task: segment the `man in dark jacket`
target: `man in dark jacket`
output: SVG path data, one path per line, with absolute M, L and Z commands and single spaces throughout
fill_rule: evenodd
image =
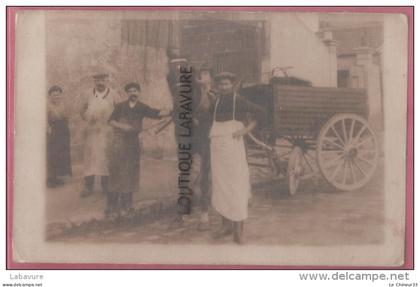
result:
M 109 119 L 109 123 L 114 129 L 109 169 L 110 173 L 109 182 L 110 186 L 108 196 L 106 212 L 106 216 L 117 213 L 130 211 L 132 203 L 133 193 L 139 191 L 140 157 L 140 145 L 138 136 L 142 129 L 142 122 L 145 117 L 156 119 L 171 115 L 169 111 L 158 110 L 150 107 L 138 100 L 141 86 L 137 83 L 130 83 L 125 86 L 125 90 L 128 96 L 128 99 L 116 105 Z
M 192 89 L 192 119 L 193 123 L 191 140 L 194 154 L 193 159 L 193 165 L 198 169 L 197 178 L 191 180 L 190 188 L 194 191 L 194 183 L 198 182 L 201 191 L 200 202 L 200 211 L 201 209 L 200 220 L 197 229 L 201 231 L 209 230 L 209 225 L 208 212 L 210 204 L 210 184 L 209 180 L 210 162 L 210 152 L 208 135 L 212 122 L 211 114 L 210 112 L 212 103 L 209 94 L 212 82 L 211 77 L 211 67 L 206 62 L 201 66 L 197 73 L 195 69 L 191 67 L 187 59 L 181 56 L 179 50 L 174 47 L 170 47 L 167 51 L 169 72 L 167 76 L 168 85 L 173 99 L 174 108 L 175 112 L 178 104 L 177 99 L 179 97 L 180 73 L 181 67 L 192 69 L 193 78 L 191 83 Z M 184 140 L 178 136 L 183 132 L 179 129 L 178 114 L 174 112 L 175 132 L 175 137 L 178 143 Z M 184 214 L 183 206 L 177 206 L 181 209 L 171 227 L 182 225 L 182 214 Z
M 209 223 L 208 212 L 210 204 L 210 182 L 209 178 L 210 168 L 210 150 L 209 133 L 212 123 L 212 119 L 211 108 L 213 104 L 210 95 L 212 86 L 211 67 L 206 63 L 201 65 L 198 76 L 195 80 L 196 91 L 194 94 L 195 99 L 193 107 L 194 107 L 193 118 L 194 140 L 193 139 L 195 153 L 193 161 L 199 157 L 200 161 L 198 180 L 201 193 L 200 202 L 200 207 L 201 211 L 200 220 L 197 229 L 200 231 L 204 231 L 209 230 Z

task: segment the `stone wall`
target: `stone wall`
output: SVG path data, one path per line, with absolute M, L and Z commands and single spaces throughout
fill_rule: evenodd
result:
M 171 109 L 172 101 L 166 81 L 167 65 L 166 48 L 143 45 L 128 45 L 122 38 L 122 19 L 81 17 L 77 21 L 73 18 L 50 13 L 47 17 L 47 72 L 48 86 L 56 84 L 63 88 L 66 105 L 71 112 L 70 124 L 72 140 L 72 156 L 75 163 L 80 162 L 82 155 L 82 121 L 78 113 L 83 92 L 93 87 L 92 75 L 97 67 L 104 67 L 110 74 L 110 80 L 109 85 L 119 93 L 121 100 L 125 99 L 124 84 L 130 81 L 138 81 L 142 86 L 141 101 L 153 107 Z M 150 156 L 170 158 L 175 155 L 175 144 L 173 130 L 173 126 L 169 126 L 157 136 L 146 134 L 142 135 L 143 151 Z M 156 121 L 146 119 L 144 123 L 145 128 Z

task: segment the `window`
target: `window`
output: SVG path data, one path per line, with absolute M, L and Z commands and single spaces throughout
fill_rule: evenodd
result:
M 346 88 L 350 87 L 350 78 L 349 71 L 347 70 L 338 70 L 337 79 L 337 83 L 338 87 Z

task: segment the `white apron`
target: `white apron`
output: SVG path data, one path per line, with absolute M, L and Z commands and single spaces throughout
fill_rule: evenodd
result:
M 110 140 L 112 130 L 108 123 L 108 120 L 113 110 L 115 96 L 110 89 L 107 94 L 97 95 L 91 92 L 89 98 L 88 107 L 85 114 L 86 121 L 86 125 L 84 133 L 84 149 L 83 153 L 84 159 L 84 176 L 98 175 L 99 176 L 109 176 L 108 165 L 108 158 L 109 156 L 108 151 Z
M 218 102 L 217 100 L 215 107 L 213 118 L 213 124 L 210 132 L 210 136 L 212 184 L 212 205 L 217 212 L 232 221 L 242 221 L 248 217 L 248 201 L 251 196 L 251 192 L 248 166 L 244 142 L 243 138 L 237 139 L 233 139 L 233 133 L 244 128 L 243 122 L 233 120 L 222 122 L 217 122 L 215 118 Z M 233 107 L 233 119 L 235 119 L 236 101 L 236 95 L 235 93 Z

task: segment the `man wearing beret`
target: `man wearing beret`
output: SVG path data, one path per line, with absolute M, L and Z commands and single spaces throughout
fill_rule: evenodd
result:
M 160 110 L 152 108 L 138 100 L 139 94 L 141 89 L 139 83 L 128 83 L 124 89 L 128 96 L 128 99 L 116 105 L 109 119 L 109 123 L 114 129 L 110 161 L 110 188 L 107 200 L 107 206 L 105 212 L 107 216 L 117 215 L 121 212 L 127 212 L 131 210 L 133 192 L 139 191 L 140 155 L 140 145 L 138 136 L 142 129 L 142 122 L 145 117 L 156 119 L 172 115 L 169 111 Z
M 108 193 L 108 154 L 107 152 L 109 144 L 111 130 L 107 121 L 113 110 L 114 106 L 119 100 L 119 96 L 116 91 L 108 87 L 108 74 L 102 70 L 93 75 L 95 87 L 87 91 L 83 98 L 83 104 L 80 113 L 81 117 L 85 122 L 83 154 L 84 160 L 84 188 L 81 194 L 82 198 L 93 194 L 94 188 L 95 176 L 101 176 L 101 186 L 104 193 Z

